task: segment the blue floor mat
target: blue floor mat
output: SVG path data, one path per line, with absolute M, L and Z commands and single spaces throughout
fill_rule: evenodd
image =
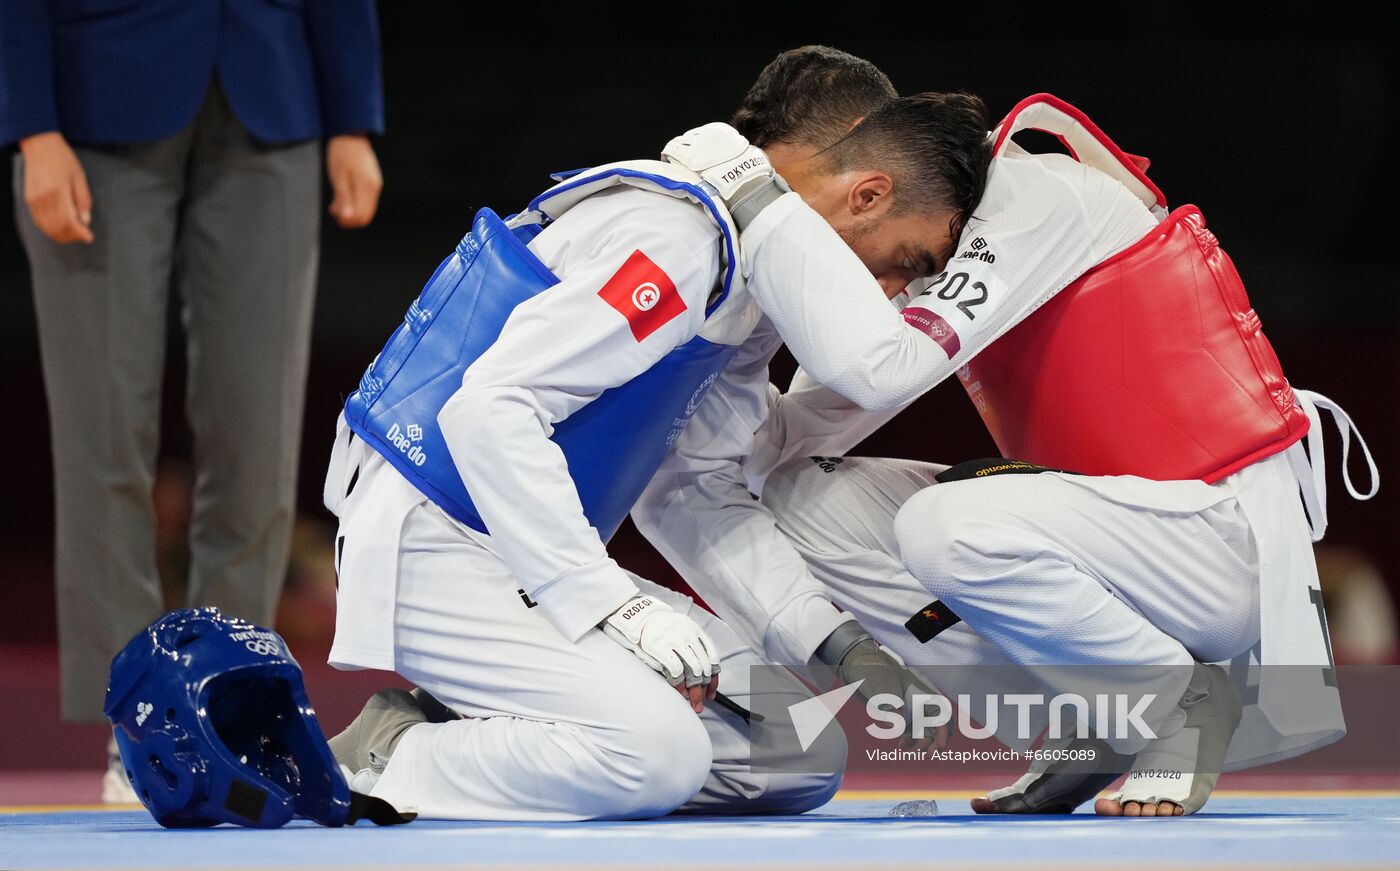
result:
M 271 832 L 229 827 L 201 830 L 163 830 L 143 811 L 77 811 L 0 814 L 0 868 L 123 867 L 162 868 L 271 867 L 555 866 L 716 867 L 880 867 L 915 865 L 932 869 L 986 865 L 1088 864 L 1125 869 L 1171 865 L 1400 865 L 1400 796 L 1341 797 L 1313 796 L 1224 797 L 1213 800 L 1206 813 L 1175 820 L 1109 819 L 1082 813 L 1067 817 L 980 817 L 969 814 L 964 800 L 942 800 L 940 817 L 910 820 L 888 817 L 892 801 L 840 797 L 819 811 L 798 817 L 672 818 L 646 822 L 514 823 L 419 822 L 386 830 L 362 825 L 336 831 L 301 822 Z

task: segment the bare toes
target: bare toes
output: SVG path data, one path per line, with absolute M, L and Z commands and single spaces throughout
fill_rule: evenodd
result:
M 996 805 L 990 799 L 983 797 L 979 797 L 971 799 L 971 807 L 974 812 L 978 814 L 992 814 L 997 813 Z
M 1119 816 L 1123 815 L 1124 811 L 1122 804 L 1118 801 L 1107 799 L 1097 799 L 1095 806 L 1095 814 L 1102 816 Z
M 1142 815 L 1143 806 L 1139 803 L 1130 801 L 1123 805 L 1123 816 L 1136 817 Z

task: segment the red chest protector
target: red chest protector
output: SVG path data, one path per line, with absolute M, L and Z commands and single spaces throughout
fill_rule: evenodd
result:
M 1297 402 L 1232 263 L 1194 205 L 1176 209 L 1142 240 L 1092 269 L 972 359 L 958 374 L 1004 456 L 1093 475 L 1131 474 L 1161 480 L 1198 478 L 1212 483 L 1299 440 L 1310 422 Z M 1160 217 L 1165 213 L 1165 197 L 1145 176 L 1146 161 L 1121 152 L 1082 112 L 1044 93 L 1021 102 L 996 130 L 998 155 L 1018 129 L 1039 129 L 1059 136 L 1076 158 L 1121 180 Z

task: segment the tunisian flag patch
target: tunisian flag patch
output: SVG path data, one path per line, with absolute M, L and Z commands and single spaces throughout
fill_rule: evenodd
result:
M 640 250 L 636 250 L 613 277 L 603 286 L 598 295 L 626 318 L 636 341 L 640 342 L 677 316 L 685 312 L 687 307 L 668 275 Z

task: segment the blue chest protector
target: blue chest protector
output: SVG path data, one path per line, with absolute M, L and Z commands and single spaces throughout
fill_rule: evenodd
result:
M 539 231 L 538 225 L 510 227 L 489 209 L 482 209 L 454 252 L 439 266 L 345 404 L 346 423 L 449 515 L 477 531 L 488 532 L 450 455 L 437 419 L 441 409 L 462 384 L 464 372 L 495 342 L 514 307 L 557 284 L 558 280 L 523 242 Z M 626 517 L 720 371 L 738 348 L 696 337 L 675 348 L 637 378 L 607 390 L 555 427 L 552 437 L 564 453 L 586 517 L 605 542 Z M 736 240 L 726 214 L 701 186 L 629 170 L 617 170 L 613 173 L 652 182 L 666 190 L 683 192 L 706 208 L 722 229 L 728 258 L 723 290 L 706 308 L 707 318 L 725 301 L 736 269 Z M 548 192 L 530 205 L 537 211 Z

